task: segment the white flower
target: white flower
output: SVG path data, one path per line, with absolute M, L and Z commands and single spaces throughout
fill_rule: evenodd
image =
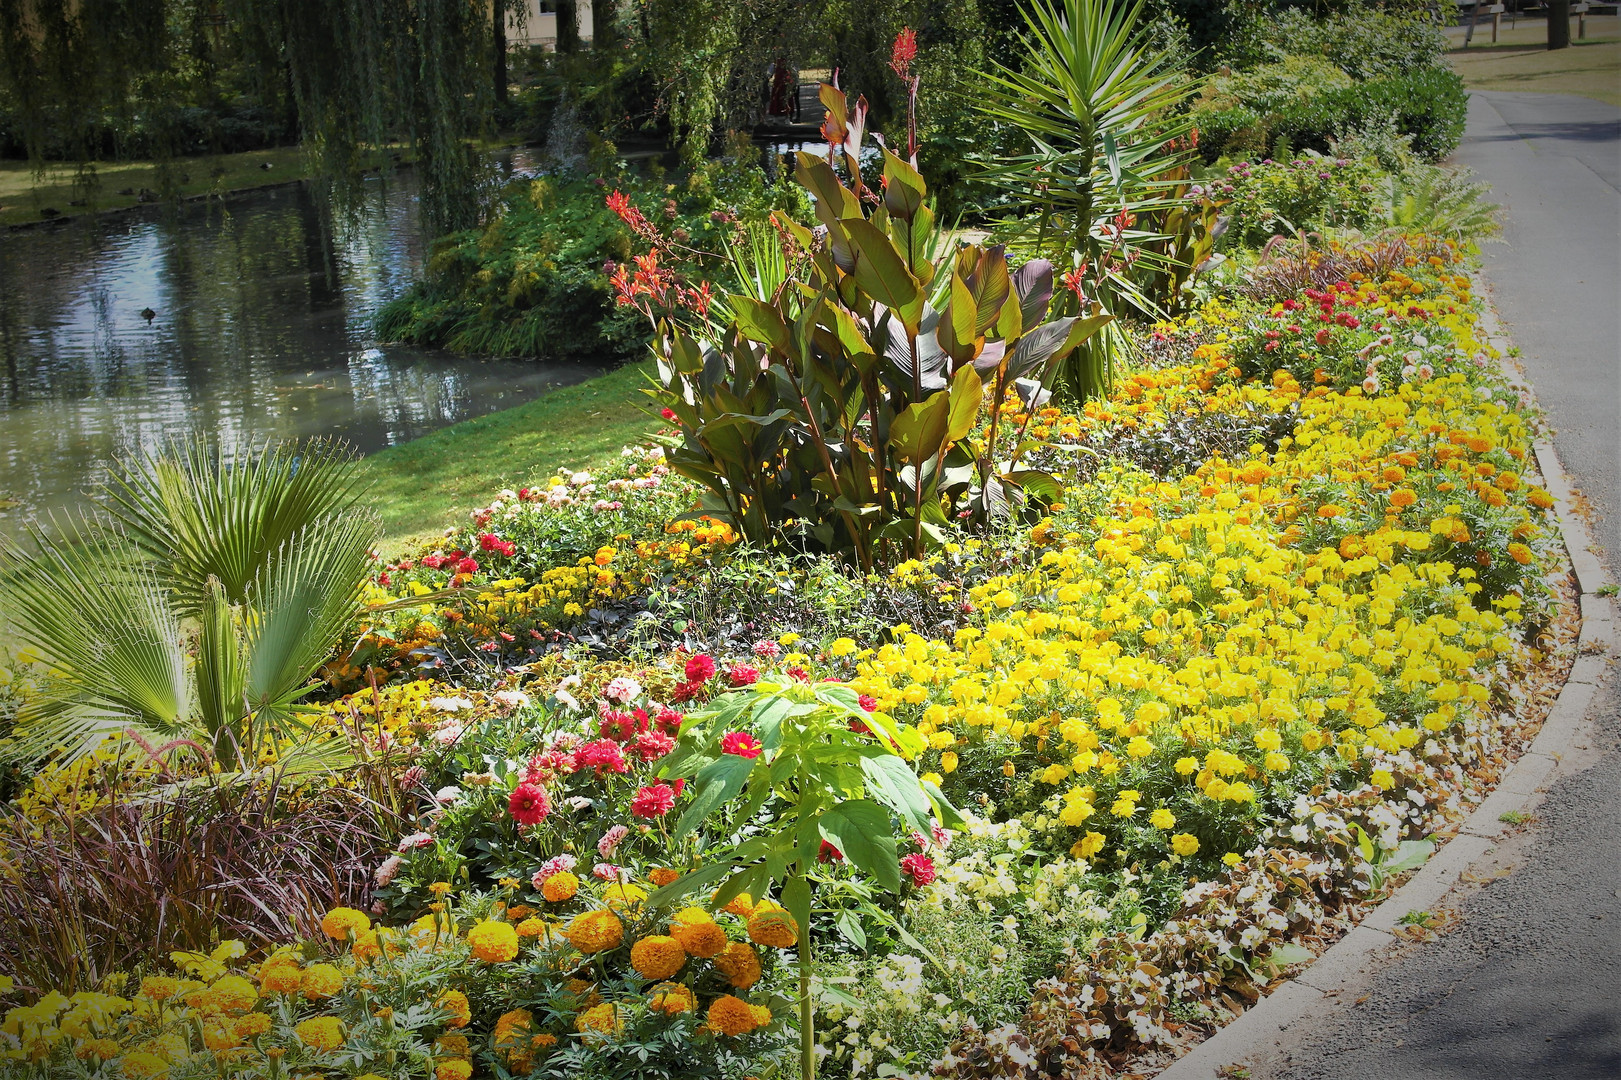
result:
M 474 708 L 474 704 L 470 699 L 460 696 L 451 697 L 437 696 L 429 699 L 426 704 L 430 708 L 440 711 L 453 713 Z
M 448 805 L 455 802 L 462 794 L 461 787 L 451 785 L 439 789 L 434 796 L 435 802 L 441 805 Z
M 590 472 L 574 472 L 570 477 L 569 482 L 575 486 L 582 486 L 592 482 L 592 477 Z
M 445 746 L 451 745 L 457 742 L 465 731 L 464 725 L 454 722 L 442 724 L 433 733 L 432 738 L 437 744 Z
M 512 690 L 504 690 L 495 692 L 493 697 L 496 702 L 509 709 L 516 709 L 526 707 L 530 702 L 529 697 L 520 691 Z
M 642 694 L 643 688 L 635 679 L 628 676 L 618 676 L 609 682 L 602 692 L 605 699 L 623 704 L 631 701 Z

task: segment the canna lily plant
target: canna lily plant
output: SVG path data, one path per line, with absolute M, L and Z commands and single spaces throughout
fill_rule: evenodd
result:
M 708 488 L 711 513 L 723 514 L 747 540 L 767 545 L 786 539 L 849 556 L 864 568 L 917 555 L 944 540 L 949 523 L 986 524 L 1035 499 L 1056 498 L 1060 485 L 1050 476 L 1020 463 L 1033 444 L 1005 421 L 1004 404 L 1015 389 L 1032 398 L 1057 364 L 1112 319 L 1094 308 L 1075 315 L 1053 315 L 1053 265 L 1037 258 L 1013 268 L 1003 247 L 961 244 L 947 251 L 916 162 L 881 146 L 882 178 L 878 191 L 863 183 L 860 162 L 868 112 L 864 97 L 853 103 L 834 85 L 822 86 L 828 158 L 798 154 L 796 179 L 813 196 L 818 226 L 813 230 L 778 213 L 772 233 L 756 232 L 731 255 L 744 291 L 705 302 L 699 317 L 657 316 L 658 388 L 649 391 L 680 430 L 666 445 L 670 466 Z M 620 283 L 622 301 L 642 307 L 633 278 Z M 651 279 L 644 287 L 690 295 Z

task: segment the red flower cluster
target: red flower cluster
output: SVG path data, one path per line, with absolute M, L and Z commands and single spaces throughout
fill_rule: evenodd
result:
M 915 59 L 918 50 L 916 32 L 907 26 L 898 33 L 893 43 L 890 66 L 901 79 L 910 79 L 910 64 Z
M 600 735 L 621 743 L 627 743 L 649 730 L 650 718 L 644 710 L 638 708 L 633 711 L 606 709 L 602 711 L 599 729 Z
M 664 816 L 673 808 L 677 794 L 669 784 L 659 781 L 638 790 L 631 802 L 631 811 L 633 816 L 646 819 L 653 819 Z
M 601 739 L 584 744 L 574 752 L 573 758 L 575 770 L 593 769 L 599 777 L 609 772 L 623 773 L 629 770 L 620 744 L 611 739 Z
M 668 754 L 675 747 L 675 740 L 660 730 L 645 731 L 638 735 L 630 747 L 631 753 L 645 762 L 649 762 Z
M 521 825 L 532 826 L 544 821 L 551 811 L 550 801 L 544 789 L 537 785 L 526 781 L 518 785 L 510 795 L 508 806 L 511 817 Z
M 932 859 L 920 853 L 915 853 L 903 857 L 900 861 L 900 867 L 902 871 L 910 880 L 912 884 L 920 888 L 933 883 L 936 878 L 936 872 Z
M 729 733 L 723 736 L 721 746 L 723 753 L 730 754 L 750 759 L 758 758 L 762 750 L 762 746 L 751 734 L 739 731 Z
M 516 549 L 515 542 L 505 540 L 493 533 L 484 533 L 478 538 L 482 551 L 498 553 L 506 557 L 512 557 Z

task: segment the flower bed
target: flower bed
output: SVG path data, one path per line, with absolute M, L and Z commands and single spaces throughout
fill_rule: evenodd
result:
M 769 831 L 788 805 L 784 791 L 739 809 L 675 739 L 737 719 L 714 752 L 768 771 L 778 759 L 768 703 L 812 699 L 822 679 L 849 686 L 847 741 L 905 755 L 940 819 L 933 830 L 901 827 L 890 888 L 823 835 L 807 930 L 818 947 L 816 1040 L 824 1074 L 1079 1075 L 1113 1055 L 1172 1042 L 1177 1023 L 1208 1020 L 1300 955 L 1296 943 L 1347 917 L 1462 807 L 1511 723 L 1503 692 L 1549 611 L 1547 497 L 1531 480 L 1524 405 L 1475 334 L 1476 307 L 1456 247 L 1410 238 L 1258 269 L 1249 292 L 1152 331 L 1148 364 L 1085 409 L 1013 415 L 1065 492 L 1040 518 L 945 546 L 850 586 L 814 621 L 794 597 L 827 563 L 771 561 L 694 511 L 693 490 L 646 450 L 628 454 L 618 472 L 506 493 L 442 543 L 379 572 L 375 600 L 435 596 L 426 612 L 380 614 L 336 676 L 353 684 L 368 665 L 401 678 L 326 705 L 324 727 L 389 757 L 403 819 L 359 911 L 333 912 L 312 942 L 176 959 L 182 976 L 140 972 L 8 1013 L 8 1075 L 249 1076 L 595 1075 L 629 1053 L 678 1075 L 751 1075 L 788 1060 L 794 1035 L 784 950 L 797 958 L 798 922 L 773 901 L 697 885 L 683 898 L 657 892 Z M 673 580 L 698 591 L 764 575 L 726 595 L 749 605 L 747 647 L 727 636 L 711 656 L 700 624 L 675 629 L 656 602 Z M 599 633 L 605 610 L 653 623 L 642 650 Z M 867 630 L 883 605 L 904 616 Z

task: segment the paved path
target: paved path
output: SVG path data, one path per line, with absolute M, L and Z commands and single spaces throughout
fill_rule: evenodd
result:
M 1468 896 L 1458 924 L 1431 943 L 1407 947 L 1361 987 L 1291 1025 L 1281 1050 L 1253 1069 L 1255 1080 L 1610 1080 L 1621 1077 L 1621 689 L 1613 671 L 1588 714 L 1597 729 L 1580 772 L 1572 761 L 1537 812 L 1537 823 L 1501 851 L 1515 871 Z M 1487 245 L 1484 260 L 1496 303 L 1553 426 L 1557 451 L 1601 517 L 1597 530 L 1611 578 L 1618 577 L 1618 462 L 1621 447 L 1621 110 L 1585 99 L 1538 93 L 1473 93 L 1467 132 L 1457 158 L 1489 181 L 1508 215 L 1503 244 Z

